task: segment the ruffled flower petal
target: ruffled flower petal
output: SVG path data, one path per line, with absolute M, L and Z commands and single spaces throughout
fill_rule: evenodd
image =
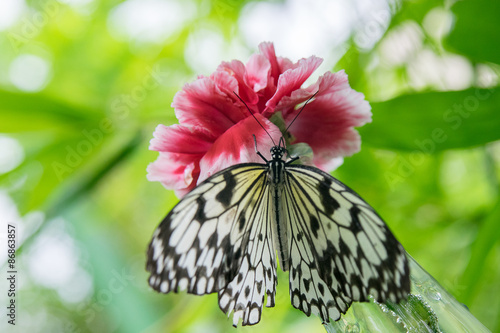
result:
M 338 157 L 349 156 L 359 151 L 361 142 L 359 134 L 354 128 L 371 121 L 371 109 L 369 103 L 364 100 L 364 95 L 355 91 L 349 86 L 346 73 L 342 71 L 336 73 L 327 73 L 320 78 L 313 88 L 319 91 L 315 99 L 308 104 L 306 108 L 295 121 L 289 130 L 297 142 L 306 142 L 314 151 L 314 164 L 318 166 L 328 166 L 328 161 Z M 285 118 L 287 125 L 294 119 L 299 110 L 295 110 Z M 332 169 L 325 169 L 326 172 Z
M 235 97 L 233 92 L 237 92 L 239 96 L 249 104 L 254 104 L 258 102 L 258 97 L 251 86 L 248 84 L 247 75 L 247 70 L 244 64 L 236 60 L 229 62 L 224 62 L 219 66 L 217 70 L 213 75 L 220 73 L 224 73 L 236 80 L 237 86 L 233 88 L 229 95 Z M 224 89 L 222 86 L 219 88 Z
M 234 104 L 236 97 L 232 95 L 232 90 L 237 92 L 238 84 L 237 80 L 220 72 L 216 76 L 219 81 L 204 77 L 200 78 L 192 83 L 186 84 L 183 89 L 175 95 L 172 105 L 175 109 L 179 123 L 188 127 L 192 126 L 205 128 L 209 132 L 216 136 L 222 135 L 228 129 L 235 124 L 244 119 L 245 114 L 240 107 Z M 224 83 L 225 91 L 223 91 L 216 85 L 216 81 L 220 86 L 220 81 L 226 82 Z M 224 76 L 225 81 L 220 77 Z M 230 90 L 231 95 L 227 95 Z
M 276 144 L 282 135 L 278 127 L 260 114 L 256 114 L 255 116 L 259 123 L 252 117 L 248 117 L 234 126 L 217 139 L 208 152 L 203 157 L 200 162 L 201 174 L 200 172 L 199 182 L 228 167 L 236 164 L 253 162 L 260 163 L 265 163 L 255 152 L 255 143 L 253 137 L 255 135 L 257 142 L 257 148 L 266 158 L 270 159 L 270 149 L 274 146 L 273 139 Z
M 307 59 L 300 59 L 296 67 L 288 70 L 280 75 L 278 82 L 277 89 L 274 95 L 266 104 L 269 109 L 274 110 L 276 106 L 279 102 L 284 96 L 290 96 L 292 92 L 300 88 L 305 81 L 317 68 L 321 63 L 323 59 L 313 56 Z
M 160 152 L 158 159 L 147 167 L 147 178 L 151 181 L 160 181 L 167 188 L 176 190 L 176 193 L 186 193 L 194 187 L 199 175 L 199 161 L 211 147 L 216 138 L 202 128 L 189 128 L 179 125 L 173 125 L 169 127 L 162 125 L 158 125 L 154 133 L 154 137 L 150 143 L 150 150 L 154 150 Z
M 148 165 L 147 170 L 147 179 L 150 181 L 160 181 L 165 188 L 174 190 L 177 196 L 181 197 L 190 191 L 196 186 L 196 182 L 192 180 L 198 179 L 200 171 L 199 164 L 194 162 L 186 163 L 182 156 L 170 153 L 160 153 L 160 154 L 156 161 Z
M 159 124 L 156 128 L 153 134 L 154 138 L 150 142 L 149 149 L 161 152 L 176 152 L 174 153 L 190 152 L 193 154 L 204 153 L 208 150 L 217 137 L 202 127 L 194 127 L 190 128 L 185 126 L 175 124 L 171 126 L 166 126 Z
M 274 45 L 269 42 L 264 42 L 259 45 L 259 49 L 263 56 L 269 61 L 271 68 L 270 75 L 270 79 L 272 79 L 268 81 L 268 88 L 274 90 L 275 90 L 278 80 L 279 76 L 283 71 L 280 66 L 278 59 L 275 53 Z
M 253 54 L 250 59 L 246 65 L 246 81 L 253 91 L 258 92 L 267 87 L 270 79 L 271 65 L 268 59 L 262 55 Z

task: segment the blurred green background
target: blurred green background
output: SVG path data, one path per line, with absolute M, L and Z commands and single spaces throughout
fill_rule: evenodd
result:
M 500 331 L 500 206 L 499 187 L 500 165 L 500 95 L 497 82 L 500 69 L 499 1 L 375 1 L 323 0 L 312 2 L 296 0 L 276 1 L 140 0 L 115 1 L 79 0 L 42 1 L 2 0 L 0 4 L 0 234 L 3 245 L 9 223 L 18 229 L 18 315 L 16 329 L 21 332 L 236 332 L 217 306 L 216 295 L 199 297 L 183 294 L 159 295 L 148 289 L 144 255 L 153 230 L 177 200 L 173 193 L 146 179 L 146 166 L 158 156 L 147 148 L 156 125 L 177 123 L 170 104 L 175 93 L 199 74 L 209 75 L 221 61 L 235 59 L 246 61 L 261 41 L 274 41 L 277 54 L 295 60 L 315 54 L 326 60 L 315 76 L 327 71 L 345 69 L 353 88 L 364 93 L 373 107 L 373 122 L 360 129 L 363 144 L 361 152 L 347 159 L 334 175 L 361 194 L 380 213 L 409 253 L 436 279 L 492 331 Z M 261 324 L 237 330 L 248 332 L 324 332 L 319 318 L 308 318 L 289 304 L 287 274 L 280 273 L 276 308 L 264 309 Z M 3 284 L 7 249 L 2 245 L 0 255 Z M 12 329 L 2 313 L 0 331 Z M 3 287 L 0 298 L 2 308 L 9 302 Z

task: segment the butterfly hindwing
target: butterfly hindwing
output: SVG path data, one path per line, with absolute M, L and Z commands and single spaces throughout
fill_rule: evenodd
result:
M 267 297 L 267 306 L 274 306 L 276 280 L 276 260 L 271 234 L 270 196 L 266 176 L 266 164 L 240 164 L 224 170 L 207 179 L 184 197 L 170 212 L 155 231 L 149 247 L 147 268 L 151 274 L 149 282 L 154 289 L 163 293 L 184 290 L 190 293 L 200 295 L 218 292 L 220 308 L 228 315 L 233 314 L 233 325 L 236 325 L 241 317 L 243 325 L 257 323 L 260 319 L 265 294 Z
M 314 167 L 298 165 L 288 165 L 286 169 L 286 181 L 283 199 L 284 209 L 291 232 L 289 239 L 290 253 L 290 293 L 292 305 L 308 315 L 315 313 L 326 323 L 331 319 L 336 320 L 340 318 L 341 313 L 345 313 L 353 301 L 368 301 L 368 295 L 372 295 L 376 300 L 383 302 L 389 300 L 396 302 L 406 298 L 410 291 L 409 270 L 405 251 L 376 212 L 352 190 L 328 174 Z

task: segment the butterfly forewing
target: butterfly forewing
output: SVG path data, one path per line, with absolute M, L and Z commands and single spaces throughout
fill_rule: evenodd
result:
M 368 301 L 368 295 L 372 295 L 376 300 L 383 302 L 387 300 L 397 302 L 407 297 L 410 291 L 408 264 L 404 250 L 378 215 L 368 204 L 349 188 L 328 174 L 316 168 L 298 165 L 289 165 L 286 170 L 286 182 L 284 200 L 291 232 L 289 241 L 290 251 L 290 292 L 292 305 L 308 315 L 313 313 L 321 317 L 324 322 L 340 319 L 340 313 L 345 313 L 353 301 Z
M 276 262 L 271 229 L 272 225 L 271 200 L 267 180 L 267 166 L 260 164 L 242 164 L 227 169 L 209 178 L 184 197 L 172 210 L 157 228 L 149 247 L 147 268 L 151 274 L 149 282 L 154 289 L 163 293 L 182 290 L 199 295 L 218 292 L 220 308 L 228 315 L 233 313 L 233 323 L 235 327 L 241 318 L 244 325 L 257 323 L 260 319 L 265 295 L 267 295 L 267 306 L 274 306 L 276 279 Z

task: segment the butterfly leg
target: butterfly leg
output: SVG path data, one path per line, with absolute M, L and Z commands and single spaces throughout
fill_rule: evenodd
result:
M 267 164 L 268 160 L 258 151 L 256 137 L 253 133 L 252 135 L 254 139 L 255 147 L 255 151 L 257 155 L 259 155 Z

